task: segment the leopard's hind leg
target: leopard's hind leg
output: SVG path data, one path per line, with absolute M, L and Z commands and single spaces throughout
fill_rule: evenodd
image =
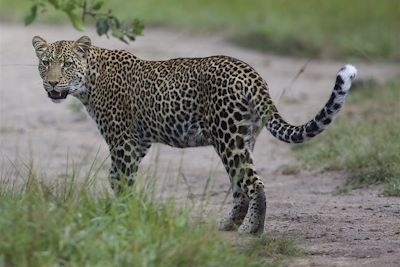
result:
M 239 187 L 235 186 L 233 190 L 233 196 L 232 207 L 228 214 L 223 218 L 220 221 L 218 225 L 218 229 L 224 231 L 229 231 L 236 230 L 242 223 L 247 213 L 249 205 L 249 198 Z
M 266 209 L 266 199 L 263 184 L 255 169 L 251 155 L 251 151 L 248 149 L 237 149 L 233 150 L 227 150 L 221 157 L 228 172 L 230 177 L 233 190 L 233 205 L 231 210 L 225 218 L 221 222 L 218 229 L 225 230 L 232 230 L 239 226 L 239 232 L 255 234 L 262 233 L 264 229 L 264 225 Z
M 259 127 L 254 125 L 252 121 L 247 119 L 247 116 L 244 112 L 242 115 L 234 114 L 231 118 L 223 119 L 219 118 L 221 129 L 213 127 L 214 131 L 211 131 L 211 142 L 214 146 L 221 159 L 230 178 L 233 195 L 233 204 L 232 208 L 219 225 L 219 230 L 233 230 L 239 227 L 239 232 L 257 234 L 263 232 L 266 208 L 266 199 L 264 191 L 264 186 L 255 169 L 253 162 L 252 155 L 255 139 L 259 132 Z M 230 112 L 228 109 L 226 113 L 235 114 L 235 112 Z M 227 130 L 222 134 L 222 130 Z

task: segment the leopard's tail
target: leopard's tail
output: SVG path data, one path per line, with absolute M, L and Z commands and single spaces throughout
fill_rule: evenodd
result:
M 351 65 L 346 65 L 341 68 L 337 74 L 335 84 L 329 100 L 313 119 L 302 125 L 298 126 L 294 126 L 288 123 L 280 116 L 278 112 L 272 112 L 272 116 L 269 117 L 265 127 L 277 138 L 282 141 L 289 143 L 301 143 L 316 136 L 326 129 L 329 124 L 333 121 L 342 107 L 348 94 L 351 84 L 357 73 L 357 71 L 355 67 Z M 276 111 L 275 107 L 272 109 Z

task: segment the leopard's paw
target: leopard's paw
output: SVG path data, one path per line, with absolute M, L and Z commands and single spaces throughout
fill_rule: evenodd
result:
M 223 231 L 233 231 L 237 229 L 238 227 L 230 217 L 225 217 L 219 221 L 217 225 L 218 230 Z

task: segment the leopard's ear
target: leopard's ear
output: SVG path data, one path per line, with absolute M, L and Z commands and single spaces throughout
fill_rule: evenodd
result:
M 89 49 L 91 45 L 91 41 L 89 37 L 87 36 L 83 36 L 78 39 L 78 40 L 74 42 L 74 49 L 77 54 L 83 57 L 84 56 L 85 56 Z
M 41 58 L 42 54 L 48 49 L 48 43 L 42 38 L 38 36 L 34 36 L 32 40 L 32 44 L 35 49 L 36 54 L 38 58 Z

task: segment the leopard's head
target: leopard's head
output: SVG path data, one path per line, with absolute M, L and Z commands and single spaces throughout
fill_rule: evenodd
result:
M 86 90 L 85 83 L 85 78 L 87 66 L 87 57 L 91 43 L 90 37 L 84 36 L 75 41 L 59 41 L 52 43 L 48 43 L 42 38 L 36 35 L 32 40 L 33 47 L 39 60 L 39 64 L 38 68 L 43 81 L 43 85 L 49 97 L 53 102 L 58 103 L 65 99 L 69 94 L 73 95 L 77 95 L 84 92 Z

